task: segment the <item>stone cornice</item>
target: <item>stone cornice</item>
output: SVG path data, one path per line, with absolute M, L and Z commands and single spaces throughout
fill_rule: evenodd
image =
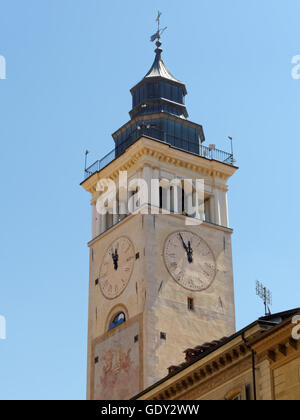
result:
M 214 160 L 210 160 L 206 158 L 187 152 L 177 149 L 167 144 L 143 137 L 128 148 L 126 152 L 113 161 L 103 169 L 93 175 L 81 184 L 86 190 L 92 194 L 96 193 L 96 187 L 97 183 L 100 179 L 107 178 L 114 180 L 118 179 L 119 171 L 136 172 L 136 164 L 140 167 L 147 165 L 155 168 L 166 169 L 177 168 L 182 174 L 182 176 L 191 175 L 195 177 L 199 174 L 204 178 L 214 179 L 214 183 L 219 181 L 220 187 L 226 189 L 226 181 L 233 175 L 237 168 L 233 166 Z M 134 171 L 130 170 L 134 168 Z
M 259 355 L 269 360 L 271 368 L 274 369 L 280 366 L 288 361 L 300 356 L 300 345 L 299 341 L 293 339 L 292 335 L 292 331 L 295 326 L 292 322 L 292 318 L 290 318 L 276 328 L 276 327 L 269 332 L 264 333 L 260 340 L 252 345 L 252 347 L 256 352 Z
M 148 210 L 148 213 L 145 212 L 145 206 L 142 211 L 134 214 L 130 214 L 108 229 L 104 232 L 99 235 L 87 243 L 89 247 L 93 246 L 97 241 L 103 238 L 121 225 L 126 223 L 136 216 L 141 216 L 148 215 L 158 217 L 165 217 L 163 216 L 173 217 L 179 219 L 186 219 L 186 217 L 180 214 L 176 214 L 172 213 L 166 215 L 162 214 L 151 214 L 151 205 L 146 205 L 146 209 Z M 233 233 L 233 229 L 212 223 L 203 221 L 202 224 L 204 226 L 211 229 L 218 230 L 231 234 Z M 194 218 L 195 222 L 195 225 L 198 225 L 198 220 Z M 191 223 L 193 219 L 189 219 L 190 223 Z
M 240 373 L 251 368 L 251 356 L 250 351 L 241 339 L 238 344 L 229 349 L 211 357 L 206 357 L 193 364 L 191 369 L 188 368 L 174 376 L 170 383 L 164 387 L 163 386 L 156 392 L 151 395 L 151 400 L 187 399 L 185 397 L 188 393 L 188 399 L 193 399 L 192 393 L 195 391 L 195 397 L 202 395 L 208 392 L 216 386 L 220 385 L 232 377 L 234 371 Z M 142 399 L 148 399 L 146 394 Z

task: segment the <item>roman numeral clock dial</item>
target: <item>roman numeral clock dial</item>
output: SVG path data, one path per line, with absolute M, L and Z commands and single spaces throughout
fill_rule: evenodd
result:
M 121 295 L 125 289 L 131 277 L 135 260 L 135 254 L 134 247 L 130 240 L 125 237 L 121 237 L 111 244 L 105 254 L 100 268 L 99 283 L 102 293 L 107 299 L 113 299 Z
M 164 258 L 165 264 L 170 274 L 177 283 L 188 290 L 195 291 L 201 291 L 207 289 L 213 281 L 216 275 L 216 264 L 214 256 L 207 243 L 199 236 L 192 232 L 182 231 L 171 234 L 166 240 L 164 248 Z

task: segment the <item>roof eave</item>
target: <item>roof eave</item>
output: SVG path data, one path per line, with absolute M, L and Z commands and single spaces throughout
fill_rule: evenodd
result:
M 183 82 L 177 81 L 163 77 L 164 76 L 155 76 L 149 77 L 149 76 L 144 78 L 132 88 L 130 89 L 130 93 L 133 95 L 136 90 L 145 82 L 149 82 L 155 80 L 159 81 L 161 80 L 165 81 L 174 85 L 180 85 L 183 89 L 184 96 L 186 96 L 188 93 L 186 87 L 186 86 Z

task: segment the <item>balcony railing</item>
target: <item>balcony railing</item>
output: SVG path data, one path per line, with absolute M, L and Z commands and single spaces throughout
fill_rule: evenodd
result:
M 84 176 L 84 181 L 95 173 L 100 171 L 108 165 L 115 159 L 124 153 L 129 146 L 130 146 L 143 136 L 149 137 L 157 141 L 168 144 L 175 148 L 203 157 L 210 160 L 215 160 L 226 164 L 233 165 L 234 161 L 232 154 L 212 147 L 203 146 L 197 143 L 174 136 L 152 127 L 142 127 L 134 131 L 124 142 L 117 146 L 109 153 L 100 160 L 95 161 L 92 165 L 85 169 Z

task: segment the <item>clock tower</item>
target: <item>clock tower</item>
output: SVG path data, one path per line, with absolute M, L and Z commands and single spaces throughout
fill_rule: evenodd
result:
M 87 398 L 96 400 L 129 399 L 167 375 L 169 365 L 180 363 L 184 349 L 232 334 L 235 330 L 235 322 L 231 235 L 228 219 L 227 200 L 228 180 L 236 170 L 232 154 L 218 150 L 213 144 L 206 148 L 202 126 L 188 120 L 188 114 L 185 104 L 186 86 L 170 73 L 163 62 L 161 44 L 158 36 L 153 65 L 144 78 L 131 89 L 133 103 L 129 121 L 113 134 L 115 146 L 112 152 L 86 169 L 82 185 L 91 195 L 92 217 L 92 237 L 89 243 L 90 255 L 87 385 Z M 199 200 L 195 180 L 202 180 L 202 196 Z M 195 211 L 191 211 L 187 203 L 192 203 Z

